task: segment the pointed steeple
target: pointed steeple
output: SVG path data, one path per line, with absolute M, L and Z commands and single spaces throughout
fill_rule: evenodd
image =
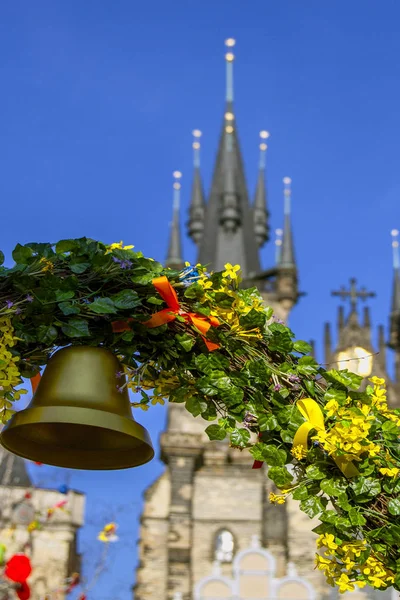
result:
M 2 448 L 0 448 L 0 486 L 7 486 L 30 487 L 32 483 L 27 471 L 24 459 L 9 452 Z
M 332 340 L 330 323 L 326 321 L 324 328 L 324 349 L 325 363 L 328 364 L 331 362 L 332 356 Z
M 399 231 L 395 229 L 391 233 L 392 237 L 393 259 L 393 282 L 391 307 L 390 324 L 390 339 L 389 346 L 396 350 L 400 350 L 400 267 L 399 244 Z
M 279 228 L 275 230 L 276 239 L 275 237 L 275 264 L 279 266 L 281 253 L 282 244 L 282 240 L 283 230 Z
M 199 129 L 193 131 L 194 140 L 192 145 L 194 154 L 194 174 L 192 188 L 191 202 L 189 210 L 188 231 L 189 235 L 198 246 L 203 236 L 205 208 L 205 201 L 200 171 L 200 140 L 202 133 Z
M 265 176 L 266 164 L 266 157 L 267 145 L 265 141 L 271 135 L 266 131 L 260 131 L 261 142 L 259 147 L 260 149 L 260 154 L 258 178 L 254 203 L 254 229 L 257 242 L 261 248 L 269 238 L 269 230 L 268 219 L 269 215 L 268 208 Z
M 282 248 L 279 266 L 282 267 L 296 269 L 296 265 L 293 240 L 291 220 L 291 183 L 292 181 L 290 177 L 286 177 L 283 179 L 284 187 L 284 222 L 283 233 Z
M 176 171 L 173 174 L 174 179 L 173 188 L 173 215 L 171 224 L 168 251 L 166 261 L 166 266 L 170 268 L 179 270 L 183 267 L 182 248 L 180 226 L 180 191 L 181 187 L 180 180 L 182 176 L 182 172 Z
M 234 92 L 233 87 L 233 66 L 235 57 L 232 51 L 236 41 L 230 38 L 225 43 L 227 50 L 225 55 L 226 69 L 226 92 L 224 116 L 216 161 L 208 203 L 205 208 L 204 227 L 204 232 L 199 245 L 198 262 L 209 265 L 212 270 L 221 270 L 227 262 L 241 265 L 244 280 L 249 276 L 254 276 L 260 272 L 260 266 L 257 242 L 254 233 L 254 222 L 253 209 L 250 205 L 248 195 L 242 158 L 239 143 L 233 103 Z

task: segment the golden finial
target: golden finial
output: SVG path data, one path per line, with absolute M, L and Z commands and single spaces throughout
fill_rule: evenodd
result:
M 192 147 L 194 148 L 192 149 L 199 150 L 200 148 L 200 143 L 198 142 L 193 142 Z
M 192 131 L 192 135 L 196 138 L 200 138 L 202 135 L 202 131 L 198 129 L 196 129 Z
M 231 125 L 229 125 L 225 127 L 225 128 L 226 133 L 230 133 L 229 134 L 233 133 L 234 129 Z
M 234 120 L 234 114 L 230 112 L 226 112 L 225 114 L 225 118 L 227 121 L 231 121 Z
M 285 177 L 284 176 L 283 181 L 284 184 L 289 186 L 292 182 L 292 179 L 289 177 Z
M 268 139 L 270 137 L 270 133 L 268 131 L 264 130 L 263 130 L 261 131 L 260 132 L 260 138 L 263 139 Z
M 259 146 L 260 150 L 262 151 L 266 151 L 268 147 L 268 145 L 264 143 L 261 143 Z
M 225 46 L 230 48 L 235 46 L 236 42 L 237 41 L 233 38 L 229 38 L 225 40 Z

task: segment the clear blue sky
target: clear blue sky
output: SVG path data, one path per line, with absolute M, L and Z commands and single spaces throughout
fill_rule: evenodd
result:
M 157 259 L 164 259 L 171 211 L 171 172 L 177 168 L 183 172 L 183 205 L 187 209 L 191 179 L 191 130 L 203 129 L 202 170 L 208 188 L 223 111 L 224 84 L 223 39 L 231 36 L 237 39 L 235 74 L 236 113 L 250 189 L 254 190 L 257 170 L 259 129 L 271 131 L 268 155 L 268 185 L 273 229 L 282 225 L 282 176 L 293 178 L 293 218 L 301 287 L 307 293 L 294 312 L 290 323 L 300 338 L 315 338 L 320 359 L 323 321 L 335 318 L 337 301 L 329 293 L 353 276 L 379 294 L 371 303 L 374 324 L 387 321 L 391 284 L 390 229 L 400 226 L 399 132 L 400 128 L 400 6 L 397 0 L 309 0 L 195 1 L 69 0 L 13 0 L 0 6 L 0 156 L 1 248 L 9 255 L 16 242 L 47 241 L 86 235 L 108 242 L 123 240 Z M 136 561 L 136 542 L 143 489 L 162 471 L 157 459 L 144 468 L 120 472 L 70 472 L 70 485 L 87 493 L 87 525 L 81 534 L 81 546 L 86 553 L 88 575 L 93 567 L 94 539 L 103 518 L 114 517 L 120 522 L 120 543 L 113 548 L 113 562 L 88 600 L 129 600 Z M 137 416 L 150 430 L 156 445 L 166 414 L 158 408 Z M 57 483 L 65 477 L 61 470 L 42 468 L 40 477 Z M 264 267 L 272 266 L 274 250 L 271 244 L 262 252 Z M 185 240 L 186 259 L 195 258 L 193 245 Z

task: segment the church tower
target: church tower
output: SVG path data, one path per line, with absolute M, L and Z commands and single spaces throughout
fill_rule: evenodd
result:
M 271 486 L 263 469 L 253 471 L 251 456 L 233 449 L 223 442 L 210 442 L 204 432 L 206 422 L 192 417 L 181 404 L 170 404 L 168 408 L 167 430 L 161 435 L 161 457 L 167 469 L 145 493 L 145 502 L 141 520 L 140 558 L 134 595 L 135 600 L 193 600 L 195 588 L 203 578 L 211 573 L 216 561 L 222 577 L 230 577 L 235 556 L 251 547 L 255 539 L 273 555 L 276 577 L 287 575 L 288 548 L 286 507 L 271 506 L 268 497 Z M 262 268 L 259 250 L 269 239 L 269 211 L 266 186 L 266 159 L 268 132 L 261 131 L 257 185 L 252 202 L 247 187 L 239 141 L 233 95 L 234 40 L 229 38 L 226 42 L 226 95 L 222 127 L 209 197 L 204 194 L 200 164 L 200 130 L 193 131 L 194 173 L 187 226 L 189 235 L 198 247 L 197 261 L 210 266 L 208 270 L 222 270 L 226 263 L 241 264 L 244 285 L 258 287 L 268 305 L 272 306 L 277 317 L 286 320 L 291 309 L 298 299 L 298 281 L 291 222 L 291 179 L 284 178 L 284 226 L 277 246 L 276 265 L 268 270 Z M 180 269 L 183 265 L 182 241 L 180 227 L 180 173 L 175 172 L 173 187 L 173 217 L 170 226 L 167 266 Z

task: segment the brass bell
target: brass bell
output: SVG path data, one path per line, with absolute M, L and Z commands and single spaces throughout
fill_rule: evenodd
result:
M 8 450 L 15 454 L 34 461 L 61 467 L 94 470 L 107 470 L 128 468 L 146 463 L 154 457 L 154 450 L 147 430 L 133 419 L 127 387 L 120 391 L 125 382 L 122 365 L 111 351 L 99 347 L 71 346 L 57 351 L 50 359 L 31 402 L 27 408 L 15 414 L 0 433 L 0 442 Z

